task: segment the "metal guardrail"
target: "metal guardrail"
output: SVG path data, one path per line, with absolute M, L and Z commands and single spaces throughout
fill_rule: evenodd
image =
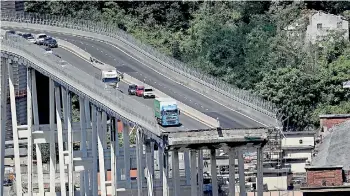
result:
M 18 36 L 5 36 L 1 41 L 1 57 L 14 56 L 13 58 L 25 64 L 26 63 L 45 75 L 49 76 L 57 82 L 69 88 L 69 90 L 80 95 L 84 96 L 99 107 L 105 110 L 106 112 L 111 113 L 130 122 L 134 122 L 138 125 L 157 135 L 160 135 L 160 130 L 153 117 L 153 110 L 147 106 L 130 97 L 127 97 L 116 89 L 106 90 L 104 84 L 100 81 L 66 62 L 64 62 L 59 58 L 51 54 L 44 54 L 44 50 L 38 46 L 31 44 L 24 39 Z
M 95 33 L 118 39 L 142 53 L 160 62 L 163 67 L 158 67 L 160 70 L 165 68 L 175 72 L 187 78 L 187 82 L 198 83 L 216 92 L 226 100 L 229 102 L 234 101 L 260 112 L 272 118 L 276 118 L 278 111 L 277 107 L 272 103 L 252 94 L 245 90 L 239 89 L 223 81 L 202 72 L 198 69 L 192 68 L 177 60 L 161 53 L 152 47 L 143 43 L 132 36 L 114 26 L 110 23 L 100 22 L 93 22 L 89 20 L 82 20 L 80 19 L 63 17 L 59 16 L 43 15 L 32 13 L 2 13 L 2 21 L 47 25 L 72 29 Z M 173 78 L 174 76 L 168 73 L 168 77 Z M 208 94 L 210 93 L 206 92 L 204 93 Z

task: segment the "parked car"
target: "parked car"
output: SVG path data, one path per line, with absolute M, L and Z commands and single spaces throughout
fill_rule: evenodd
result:
M 45 39 L 45 38 L 49 37 L 45 34 L 41 33 L 42 34 L 37 34 L 35 37 L 36 42 L 35 43 L 39 45 L 42 45 Z
M 31 43 L 35 43 L 35 39 L 33 35 L 30 33 L 25 33 L 21 35 L 23 36 L 22 37 L 27 40 Z
M 155 98 L 155 96 L 153 92 L 153 89 L 151 88 L 146 88 L 144 89 L 143 98 Z
M 136 90 L 137 86 L 138 85 L 133 84 L 129 85 L 128 90 L 128 94 L 131 95 L 135 95 L 136 94 Z
M 51 48 L 57 48 L 58 46 L 57 42 L 54 38 L 50 37 L 46 37 L 48 38 L 45 38 L 44 42 L 43 40 L 43 45 L 46 46 L 50 47 Z
M 137 86 L 136 89 L 136 96 L 140 96 L 139 97 L 143 96 L 144 90 L 144 86 Z
M 51 53 L 52 55 L 53 52 L 51 48 L 47 47 L 45 49 L 45 54 L 47 54 Z

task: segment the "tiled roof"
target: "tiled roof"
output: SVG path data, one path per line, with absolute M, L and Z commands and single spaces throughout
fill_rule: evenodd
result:
M 329 130 L 331 132 L 323 140 L 318 149 L 317 155 L 312 159 L 311 166 L 316 166 L 321 167 L 323 166 L 342 165 L 344 170 L 350 170 L 350 158 L 349 154 L 350 146 L 350 120 L 349 120 L 335 126 Z

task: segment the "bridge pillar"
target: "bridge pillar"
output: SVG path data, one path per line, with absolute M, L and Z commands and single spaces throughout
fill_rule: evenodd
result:
M 15 91 L 14 82 L 15 84 L 13 73 L 13 68 L 12 63 L 8 63 L 9 84 L 10 96 L 11 117 L 14 146 L 15 165 L 16 181 L 16 187 L 17 195 L 22 195 L 22 180 L 20 164 L 19 148 L 18 133 L 17 115 L 15 97 Z M 1 90 L 5 90 L 7 88 L 5 88 Z M 7 101 L 7 96 L 6 99 Z
M 259 146 L 257 148 L 257 189 L 258 193 L 257 196 L 263 196 L 263 153 L 262 148 L 263 147 Z
M 198 195 L 197 190 L 198 186 L 197 188 L 197 159 L 196 161 L 197 155 L 197 151 L 192 149 L 190 153 L 191 159 L 191 171 L 190 169 L 191 175 L 191 195 L 197 196 Z
M 32 181 L 32 177 L 33 157 L 32 158 L 33 152 L 33 139 L 32 134 L 33 132 L 32 127 L 33 123 L 33 119 L 32 96 L 32 73 L 31 68 L 27 68 L 27 127 L 29 134 L 28 133 L 27 154 L 27 162 L 27 176 L 28 174 L 27 180 L 28 186 L 27 184 L 28 190 L 28 195 L 31 196 L 33 195 Z
M 190 176 L 191 177 L 190 169 L 190 165 L 189 150 L 187 149 L 186 148 L 183 154 L 184 158 L 184 164 L 186 183 L 184 184 L 189 185 L 191 184 Z
M 154 162 L 154 158 L 152 161 L 153 156 L 152 155 L 152 149 L 151 151 L 152 146 L 152 142 L 150 142 L 150 139 L 148 139 L 145 144 L 146 144 L 146 176 L 147 182 L 148 196 L 153 196 L 154 194 L 153 185 L 153 181 L 152 166 Z M 153 147 L 154 149 L 154 146 Z
M 236 154 L 233 147 L 229 147 L 228 153 L 229 159 L 229 196 L 235 196 L 235 156 L 236 158 L 235 154 Z
M 211 162 L 211 169 L 212 185 L 212 195 L 214 196 L 218 196 L 218 185 L 217 176 L 216 159 L 216 149 L 210 149 L 211 160 L 210 164 Z
M 92 195 L 98 195 L 98 182 L 97 184 L 98 179 L 97 176 L 98 170 L 97 166 L 98 166 L 97 162 L 98 158 L 97 153 L 97 138 L 99 127 L 98 129 L 99 123 L 97 123 L 97 115 L 96 106 L 92 105 L 91 111 L 92 119 L 92 161 L 93 159 L 92 168 Z
M 240 194 L 240 196 L 246 196 L 245 178 L 244 167 L 244 162 L 243 153 L 242 149 L 238 149 L 238 162 L 239 178 Z
M 54 82 L 50 77 L 49 82 L 49 109 L 50 137 L 50 185 L 50 192 L 52 196 L 56 195 L 55 191 L 56 165 L 56 157 L 55 138 L 56 138 L 55 133 L 55 94 L 54 96 L 55 90 L 55 86 Z
M 203 150 L 201 149 L 199 149 L 198 154 L 198 196 L 202 196 L 203 192 Z
M 3 187 L 4 177 L 4 170 L 5 144 L 6 131 L 7 111 L 7 96 L 8 76 L 8 68 L 7 63 L 8 65 L 8 59 L 4 58 L 1 58 L 1 65 L 2 63 L 1 70 L 1 97 L 0 102 L 1 100 L 1 106 L 0 117 L 1 121 L 0 132 L 0 196 L 4 195 L 3 194 L 3 190 L 4 186 Z
M 138 196 L 142 196 L 143 194 L 143 172 L 144 172 L 142 163 L 143 151 L 144 136 L 139 128 L 138 130 L 137 128 L 136 133 L 136 146 L 137 170 L 137 182 L 138 192 Z
M 174 149 L 173 151 L 172 149 L 172 182 L 173 184 L 174 196 L 179 196 L 180 194 L 180 184 L 179 167 L 179 158 L 178 149 Z
M 86 125 L 87 125 L 86 121 L 85 102 L 84 98 L 79 96 L 80 119 L 81 133 L 80 149 L 82 152 L 82 158 L 86 158 L 87 156 L 87 148 L 86 143 L 87 139 L 86 134 Z M 86 169 L 83 170 L 85 171 L 80 172 L 80 195 L 84 195 L 87 196 L 89 193 L 89 187 L 88 180 L 89 182 L 88 174 L 88 170 Z M 73 159 L 73 150 L 70 150 L 70 153 L 72 153 L 72 157 Z M 73 183 L 73 175 L 70 177 L 72 178 L 71 183 Z M 72 147 L 73 143 L 69 144 L 68 143 L 68 147 L 70 144 Z M 73 164 L 72 166 L 72 171 L 73 173 L 73 169 L 74 165 Z M 68 133 L 68 136 L 72 135 Z M 71 112 L 71 109 L 68 111 Z M 72 159 L 72 165 L 73 163 L 73 161 Z M 73 189 L 73 184 L 72 187 Z
M 125 187 L 126 189 L 130 189 L 131 187 L 130 169 L 130 136 L 129 138 L 130 131 L 130 127 L 128 122 L 124 122 L 123 120 L 123 137 L 124 155 L 124 174 L 126 183 Z

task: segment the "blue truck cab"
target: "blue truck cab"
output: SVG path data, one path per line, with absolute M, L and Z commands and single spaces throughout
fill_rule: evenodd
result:
M 180 112 L 178 108 L 176 100 L 175 100 L 171 98 L 155 98 L 154 101 L 154 105 L 155 117 L 157 120 L 158 124 L 160 124 L 162 126 L 177 126 L 180 124 L 179 119 Z

